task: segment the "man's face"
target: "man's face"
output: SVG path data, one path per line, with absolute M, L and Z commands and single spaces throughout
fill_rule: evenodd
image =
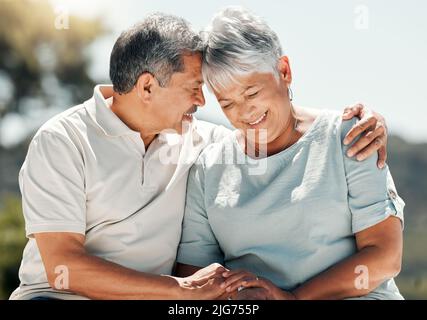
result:
M 158 120 L 159 131 L 167 129 L 172 129 L 182 134 L 182 127 L 183 121 L 187 121 L 191 122 L 193 118 L 192 114 L 196 112 L 198 107 L 204 105 L 205 101 L 202 89 L 203 81 L 201 70 L 202 66 L 202 59 L 200 54 L 183 55 L 184 71 L 174 73 L 165 87 L 156 87 L 157 92 L 153 96 L 153 107 L 151 108 L 152 118 Z

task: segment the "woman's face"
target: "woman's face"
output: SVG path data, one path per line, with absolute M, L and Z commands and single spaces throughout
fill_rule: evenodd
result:
M 223 111 L 229 120 L 235 128 L 241 130 L 248 140 L 256 144 L 268 144 L 273 143 L 284 134 L 289 119 L 291 107 L 288 92 L 288 88 L 291 82 L 291 73 L 287 57 L 282 57 L 279 63 L 279 78 L 271 73 L 259 73 L 255 72 L 246 76 L 237 77 L 237 82 L 224 89 L 214 92 Z

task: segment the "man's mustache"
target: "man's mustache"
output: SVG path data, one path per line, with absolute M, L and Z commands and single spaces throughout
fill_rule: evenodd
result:
M 188 110 L 184 113 L 188 114 L 193 114 L 197 112 L 198 108 L 199 107 L 195 105 L 193 106 Z

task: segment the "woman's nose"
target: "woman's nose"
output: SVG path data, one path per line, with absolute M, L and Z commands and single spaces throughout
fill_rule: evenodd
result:
M 240 116 L 244 121 L 251 121 L 256 114 L 256 107 L 254 106 L 247 106 L 243 104 L 239 106 Z

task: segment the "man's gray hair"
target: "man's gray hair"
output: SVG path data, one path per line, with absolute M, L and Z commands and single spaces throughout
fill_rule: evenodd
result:
M 199 34 L 192 30 L 188 22 L 182 18 L 176 16 L 160 13 L 156 13 L 147 17 L 140 23 L 122 33 L 116 42 L 112 51 L 110 61 L 110 76 L 115 91 L 122 94 L 129 93 L 135 85 L 138 79 L 142 74 L 147 72 L 152 74 L 159 82 L 162 87 L 167 85 L 173 73 L 178 72 L 182 72 L 184 68 L 182 56 L 186 54 L 202 53 L 203 49 L 203 43 Z
M 214 16 L 210 26 L 209 26 L 204 34 L 205 46 L 203 60 L 203 76 L 206 83 L 211 90 L 215 90 L 224 89 L 232 83 L 236 83 L 236 77 L 249 74 L 255 72 L 270 72 L 278 76 L 277 65 L 282 54 L 282 50 L 280 42 L 277 35 L 267 24 L 264 20 L 243 8 L 234 6 L 226 8 Z

